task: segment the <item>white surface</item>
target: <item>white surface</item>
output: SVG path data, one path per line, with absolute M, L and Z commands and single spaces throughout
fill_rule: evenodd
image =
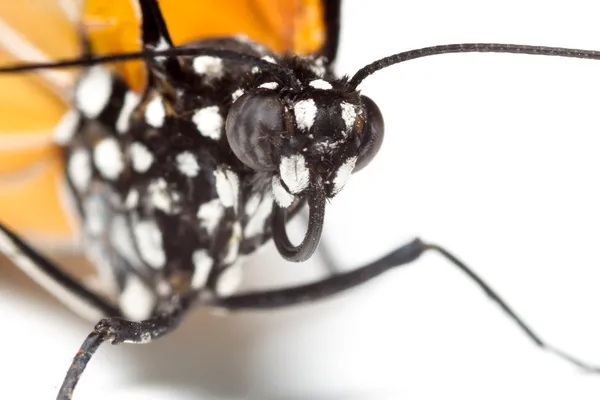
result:
M 386 139 L 379 158 L 353 178 L 327 211 L 327 234 L 342 262 L 355 266 L 418 235 L 448 247 L 479 271 L 547 341 L 600 365 L 600 255 L 596 249 L 600 240 L 599 142 L 600 62 L 511 55 L 450 55 L 409 62 L 371 77 L 362 89 L 379 104 L 386 118 Z M 82 380 L 75 399 L 200 399 L 207 390 L 219 395 L 252 388 L 255 400 L 295 394 L 301 399 L 599 399 L 600 377 L 583 374 L 560 360 L 535 348 L 463 275 L 433 254 L 401 271 L 392 272 L 358 290 L 319 304 L 279 312 L 217 317 L 200 310 L 170 337 L 146 346 L 106 346 L 99 351 Z M 472 0 L 346 1 L 339 71 L 351 73 L 373 59 L 395 52 L 434 44 L 490 41 L 600 49 L 597 1 L 548 2 L 528 0 L 478 1 Z M 17 273 L 1 270 L 1 292 L 1 399 L 53 399 L 69 361 L 93 324 L 80 321 L 46 295 L 26 285 Z M 277 261 L 273 250 L 254 259 L 249 269 L 253 282 L 291 281 L 319 270 L 314 264 L 292 265 Z

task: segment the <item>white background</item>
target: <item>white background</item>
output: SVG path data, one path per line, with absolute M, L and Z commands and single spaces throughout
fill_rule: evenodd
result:
M 600 191 L 597 184 L 600 179 L 600 62 L 527 56 L 477 54 L 440 56 L 408 62 L 371 77 L 361 88 L 379 104 L 386 119 L 386 140 L 378 158 L 357 175 L 328 209 L 326 236 L 340 262 L 353 267 L 417 236 L 447 246 L 472 266 L 548 341 L 589 361 L 600 364 Z M 175 334 L 147 346 L 104 346 L 93 360 L 76 393 L 76 399 L 201 399 L 209 391 L 219 398 L 235 398 L 234 393 L 251 391 L 254 399 L 292 398 L 337 400 L 372 399 L 600 399 L 600 376 L 588 375 L 535 348 L 501 312 L 455 268 L 433 254 L 404 269 L 389 273 L 359 289 L 318 304 L 281 311 L 218 317 L 199 309 Z M 374 59 L 399 51 L 437 44 L 487 41 L 600 49 L 600 26 L 596 1 L 472 0 L 376 0 L 364 1 L 348 0 L 345 5 L 338 70 L 348 74 Z M 0 271 L 0 370 L 2 399 L 53 399 L 71 358 L 93 325 L 78 319 L 4 263 Z M 305 265 L 285 264 L 271 248 L 248 265 L 248 287 L 304 280 L 322 272 L 317 260 Z

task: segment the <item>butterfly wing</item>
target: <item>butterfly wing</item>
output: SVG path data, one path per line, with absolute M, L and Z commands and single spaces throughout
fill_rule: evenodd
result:
M 0 178 L 0 206 L 2 222 L 21 233 L 45 239 L 69 238 L 73 230 L 66 216 L 61 192 L 63 169 L 59 151 L 52 141 L 53 136 L 68 108 L 65 100 L 74 77 L 72 73 L 61 71 L 44 71 L 39 74 L 0 75 Z M 58 58 L 78 56 L 80 48 L 76 30 L 69 14 L 70 0 L 37 0 L 35 8 L 19 6 L 17 2 L 0 2 L 0 63 L 5 64 L 20 61 L 50 61 Z

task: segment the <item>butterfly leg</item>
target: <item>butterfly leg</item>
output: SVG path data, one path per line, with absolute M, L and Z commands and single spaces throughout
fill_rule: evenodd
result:
M 258 292 L 252 292 L 219 299 L 215 305 L 230 310 L 253 309 L 268 309 L 292 305 L 321 299 L 360 285 L 372 279 L 393 268 L 406 265 L 416 260 L 426 252 L 434 252 L 440 254 L 464 273 L 498 305 L 511 320 L 519 326 L 523 333 L 539 347 L 554 354 L 567 361 L 589 372 L 600 373 L 600 367 L 590 365 L 550 345 L 540 338 L 490 286 L 471 269 L 448 251 L 437 245 L 425 243 L 419 239 L 415 239 L 377 260 L 348 272 L 338 274 L 314 283 L 294 287 L 275 290 Z
M 0 252 L 7 256 L 16 266 L 50 293 L 78 314 L 86 319 L 97 320 L 103 317 L 120 315 L 119 309 L 108 302 L 101 296 L 91 291 L 64 271 L 57 265 L 42 255 L 5 226 L 0 223 Z
M 168 305 L 155 313 L 155 317 L 142 321 L 132 321 L 119 317 L 106 318 L 100 321 L 86 339 L 75 356 L 60 389 L 57 400 L 71 400 L 74 390 L 83 372 L 93 355 L 103 342 L 107 341 L 113 344 L 127 343 L 146 344 L 171 332 L 179 325 L 186 312 L 195 302 L 196 295 L 187 297 L 174 297 Z

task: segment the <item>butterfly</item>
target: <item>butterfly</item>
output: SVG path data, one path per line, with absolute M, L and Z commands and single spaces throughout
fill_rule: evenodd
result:
M 375 102 L 357 90 L 363 80 L 383 68 L 420 57 L 456 52 L 504 52 L 598 58 L 598 52 L 542 47 L 479 43 L 436 46 L 393 55 L 369 64 L 350 77 L 336 77 L 332 70 L 339 38 L 340 1 L 270 1 L 206 3 L 142 0 L 110 2 L 86 1 L 80 9 L 75 2 L 48 3 L 48 8 L 41 8 L 48 26 L 23 42 L 18 34 L 25 30 L 22 10 L 10 5 L 3 12 L 6 61 L 37 59 L 38 63 L 3 67 L 7 85 L 25 85 L 47 101 L 18 115 L 8 107 L 1 109 L 16 135 L 5 135 L 4 173 L 28 173 L 26 190 L 6 191 L 2 250 L 21 268 L 64 302 L 98 323 L 77 354 L 58 395 L 69 399 L 89 359 L 103 341 L 146 343 L 174 330 L 192 307 L 201 306 L 232 310 L 274 308 L 322 298 L 358 285 L 394 267 L 411 262 L 427 251 L 438 251 L 470 276 L 536 343 L 581 366 L 587 366 L 546 345 L 474 272 L 443 248 L 416 239 L 371 264 L 311 284 L 271 291 L 235 294 L 243 260 L 272 239 L 283 259 L 301 262 L 312 256 L 319 242 L 327 200 L 340 193 L 351 175 L 368 166 L 384 142 L 384 120 Z M 60 197 L 63 188 L 73 200 L 86 255 L 97 268 L 111 299 L 107 300 L 69 276 L 21 239 L 22 232 L 39 232 L 65 238 L 74 232 Z M 287 221 L 307 204 L 310 212 L 308 230 L 300 245 L 293 245 L 285 229 Z M 10 100 L 29 105 L 33 92 L 10 88 L 23 97 Z M 50 198 L 43 208 L 33 203 L 41 198 Z M 78 73 L 63 72 L 65 67 L 79 67 Z M 47 48 L 41 61 L 37 47 Z

